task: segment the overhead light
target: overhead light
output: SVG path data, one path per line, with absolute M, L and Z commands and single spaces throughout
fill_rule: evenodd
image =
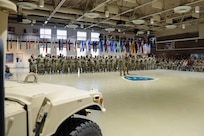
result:
M 200 7 L 199 6 L 195 6 L 195 13 L 199 13 L 200 11 Z
M 121 32 L 121 29 L 118 29 L 118 32 Z
M 167 25 L 165 26 L 167 30 L 168 29 L 175 29 L 177 26 L 173 24 L 171 25 Z
M 44 0 L 39 0 L 39 7 L 43 8 L 44 6 Z
M 108 18 L 109 16 L 109 11 L 107 9 L 105 12 L 105 17 Z
M 138 19 L 137 20 L 133 20 L 132 23 L 138 25 L 144 24 L 146 22 L 144 20 Z
M 36 20 L 32 20 L 32 23 L 35 24 L 36 22 Z
M 85 13 L 84 16 L 88 18 L 97 18 L 101 16 L 97 13 Z
M 182 24 L 182 29 L 185 29 L 186 25 L 185 27 L 185 24 Z
M 75 29 L 79 26 L 74 24 L 73 24 L 70 24 L 66 25 L 66 28 L 70 28 Z
M 47 19 L 44 23 L 45 24 L 49 23 L 48 22 Z
M 32 21 L 28 19 L 22 19 L 22 22 L 20 23 L 26 24 L 30 24 Z
M 19 2 L 18 1 L 17 6 L 22 9 L 32 10 L 37 8 L 37 5 L 33 3 L 27 2 Z
M 150 31 L 147 31 L 147 35 L 150 35 Z
M 138 31 L 137 34 L 140 35 L 144 34 L 144 31 Z
M 180 14 L 189 12 L 191 10 L 191 6 L 179 6 L 175 8 L 174 9 L 175 14 L 176 13 L 180 13 Z
M 106 28 L 105 30 L 109 32 L 115 31 L 115 28 Z
M 152 24 L 154 24 L 154 19 L 152 17 L 150 20 L 151 25 Z
M 84 28 L 84 24 L 80 24 L 80 28 Z

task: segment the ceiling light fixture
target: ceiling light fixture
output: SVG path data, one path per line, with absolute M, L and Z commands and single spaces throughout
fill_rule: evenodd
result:
M 78 25 L 73 24 L 69 24 L 65 26 L 67 28 L 71 28 L 75 30 L 77 27 L 78 29 Z
M 144 24 L 146 22 L 144 20 L 138 19 L 137 20 L 133 20 L 132 23 L 138 25 Z
M 177 6 L 179 7 L 175 7 L 174 10 L 175 13 L 180 13 L 180 14 L 189 12 L 191 9 L 191 7 L 189 6 Z
M 150 31 L 147 31 L 147 35 L 150 35 Z
M 43 8 L 44 6 L 44 0 L 39 0 L 39 7 Z
M 105 12 L 105 17 L 108 18 L 109 16 L 109 11 L 107 9 Z
M 182 29 L 185 29 L 186 28 L 185 24 L 182 24 Z
M 168 29 L 174 29 L 178 26 L 173 24 L 171 25 L 167 25 L 165 26 L 167 30 Z
M 152 17 L 150 20 L 151 25 L 152 24 L 154 24 L 154 19 Z
M 80 24 L 80 28 L 84 28 L 84 24 Z
M 199 13 L 200 11 L 200 7 L 199 6 L 195 6 L 195 13 Z
M 106 28 L 105 30 L 109 32 L 111 32 L 115 31 L 115 28 Z
M 28 10 L 32 10 L 37 8 L 37 5 L 33 3 L 27 2 L 18 2 L 17 5 L 19 8 Z
M 101 16 L 97 13 L 85 13 L 84 16 L 88 18 L 97 18 Z

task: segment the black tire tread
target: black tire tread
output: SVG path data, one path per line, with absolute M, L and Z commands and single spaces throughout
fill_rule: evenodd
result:
M 95 133 L 94 135 L 88 135 L 91 136 L 102 136 L 101 130 L 99 126 L 94 122 L 89 120 L 85 120 L 78 126 L 76 126 L 75 130 L 73 130 L 70 134 L 70 136 L 85 136 L 84 133 L 84 132 L 89 131 L 93 131 L 94 129 Z

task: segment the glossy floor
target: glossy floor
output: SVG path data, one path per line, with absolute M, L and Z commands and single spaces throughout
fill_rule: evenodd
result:
M 204 73 L 161 70 L 152 70 L 148 71 L 139 71 L 129 72 L 133 76 L 142 76 L 156 78 L 152 81 L 129 81 L 119 76 L 119 72 L 101 73 L 71 74 L 45 75 L 39 75 L 39 82 L 47 82 L 55 84 L 60 84 L 67 85 L 82 89 L 88 90 L 92 88 L 95 88 L 103 93 L 105 101 L 105 105 L 107 112 L 103 114 L 97 112 L 90 115 L 89 118 L 93 120 L 99 124 L 102 130 L 104 136 L 204 136 Z M 28 70 L 26 69 L 12 69 L 14 75 L 10 79 L 22 80 Z

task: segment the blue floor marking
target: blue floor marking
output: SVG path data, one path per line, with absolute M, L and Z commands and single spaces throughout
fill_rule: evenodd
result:
M 145 77 L 131 76 L 125 76 L 124 78 L 128 80 L 135 81 L 150 81 L 155 79 L 150 77 Z

